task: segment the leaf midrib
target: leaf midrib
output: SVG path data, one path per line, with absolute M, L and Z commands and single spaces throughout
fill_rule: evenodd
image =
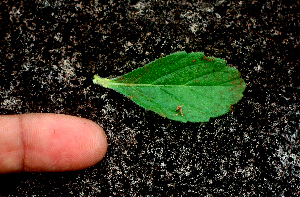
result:
M 167 86 L 171 87 L 175 87 L 173 86 L 178 87 L 210 87 L 214 86 L 212 87 L 225 86 L 236 86 L 236 84 L 234 85 L 221 85 L 224 84 L 228 83 L 226 82 L 222 83 L 222 84 L 215 85 L 216 84 L 210 85 L 198 85 L 200 86 L 194 85 L 184 85 L 186 84 L 180 85 L 166 85 L 150 84 L 138 84 L 126 83 L 122 83 L 116 82 L 118 83 L 112 82 L 110 82 L 106 85 L 111 86 L 120 86 L 135 87 L 139 86 L 140 87 L 169 87 Z

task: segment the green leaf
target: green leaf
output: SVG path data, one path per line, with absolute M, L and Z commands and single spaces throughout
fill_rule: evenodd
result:
M 228 112 L 233 104 L 237 103 L 243 96 L 243 92 L 246 86 L 245 82 L 240 77 L 239 71 L 233 68 L 226 66 L 226 61 L 218 58 L 204 56 L 201 52 L 190 53 L 182 52 L 178 52 L 156 60 L 144 66 L 122 76 L 112 79 L 108 79 L 95 76 L 93 82 L 107 88 L 113 89 L 129 98 L 142 107 L 148 110 L 151 110 L 164 117 L 174 120 L 184 122 L 207 122 L 212 117 L 216 117 L 224 114 Z

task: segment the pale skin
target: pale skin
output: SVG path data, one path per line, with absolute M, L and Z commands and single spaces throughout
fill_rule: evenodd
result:
M 4 115 L 0 115 L 0 174 L 6 173 L 27 172 L 52 172 L 73 171 L 89 167 L 99 162 L 104 156 L 107 150 L 107 143 L 106 136 L 102 128 L 92 121 L 87 119 L 67 115 L 49 114 L 43 114 Z

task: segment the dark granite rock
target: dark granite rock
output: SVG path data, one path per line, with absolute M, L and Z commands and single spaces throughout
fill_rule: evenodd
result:
M 91 119 L 103 127 L 107 134 L 109 145 L 107 154 L 103 161 L 92 167 L 81 171 L 58 173 L 28 173 L 0 175 L 0 196 L 160 196 L 299 196 L 300 186 L 299 90 L 300 86 L 299 21 L 299 1 L 247 1 L 233 2 L 225 0 L 200 2 L 196 1 L 70 1 L 55 0 L 21 1 L 4 0 L 0 2 L 1 16 L 0 37 L 0 114 L 13 114 L 35 112 L 51 112 L 75 115 Z M 203 51 L 208 55 L 219 57 L 227 60 L 228 64 L 240 70 L 247 85 L 244 98 L 234 106 L 231 112 L 206 123 L 183 123 L 167 120 L 149 111 L 144 110 L 112 90 L 93 85 L 91 79 L 95 73 L 103 77 L 115 77 L 126 73 L 160 57 L 181 50 L 190 51 Z

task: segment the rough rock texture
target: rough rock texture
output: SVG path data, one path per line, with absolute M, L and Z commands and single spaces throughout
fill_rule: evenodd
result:
M 225 0 L 213 1 L 132 1 L 76 1 L 50 0 L 24 1 L 2 0 L 0 6 L 0 114 L 11 114 L 35 112 L 50 112 L 68 114 L 89 118 L 103 127 L 107 134 L 109 145 L 108 152 L 104 160 L 92 167 L 81 171 L 58 173 L 28 173 L 0 175 L 0 196 L 27 196 L 31 195 L 74 196 L 285 196 L 300 195 L 300 153 L 299 122 L 300 56 L 299 51 L 300 37 L 300 27 L 299 1 L 238 1 L 234 2 Z M 228 64 L 238 69 L 247 84 L 243 99 L 235 105 L 230 113 L 214 119 L 207 123 L 183 123 L 167 120 L 149 111 L 145 111 L 126 98 L 113 91 L 92 84 L 92 78 L 95 73 L 103 77 L 115 77 L 126 73 L 160 57 L 181 50 L 190 51 L 203 51 L 208 55 L 226 59 Z

